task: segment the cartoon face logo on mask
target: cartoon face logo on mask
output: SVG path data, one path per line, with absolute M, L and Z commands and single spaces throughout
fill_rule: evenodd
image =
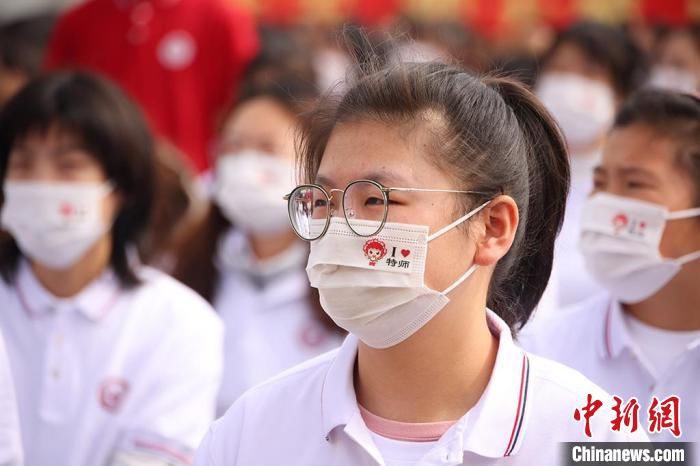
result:
M 623 213 L 618 213 L 620 214 L 615 215 L 612 221 L 615 232 L 617 234 L 628 225 L 629 221 L 627 215 Z
M 387 253 L 387 249 L 385 243 L 375 238 L 376 239 L 371 239 L 366 242 L 363 247 L 363 251 L 365 256 L 369 261 L 369 266 L 375 266 L 377 262 L 381 260 Z
M 623 231 L 627 231 L 631 235 L 642 237 L 644 234 L 646 227 L 646 222 L 633 219 L 632 220 L 624 213 L 619 213 L 614 216 L 612 221 L 614 229 L 616 235 Z

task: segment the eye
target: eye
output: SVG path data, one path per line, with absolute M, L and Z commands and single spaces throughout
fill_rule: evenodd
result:
M 327 207 L 328 203 L 329 202 L 325 199 L 321 199 L 316 199 L 314 202 L 314 208 L 323 208 Z
M 626 182 L 626 188 L 629 189 L 644 189 L 649 187 L 649 185 L 645 183 L 634 180 L 630 180 Z
M 368 197 L 365 202 L 365 206 L 383 206 L 384 204 L 384 199 L 382 198 L 372 197 Z

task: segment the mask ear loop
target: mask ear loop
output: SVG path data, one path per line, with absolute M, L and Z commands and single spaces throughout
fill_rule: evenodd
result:
M 427 241 L 429 242 L 441 236 L 449 231 L 458 225 L 466 221 L 475 215 L 479 212 L 491 202 L 491 199 L 470 212 L 432 234 L 427 237 Z
M 674 261 L 681 265 L 684 265 L 690 262 L 700 259 L 700 250 L 694 252 L 692 252 L 678 258 Z
M 700 208 L 692 208 L 688 209 L 679 211 L 671 212 L 666 215 L 666 220 L 674 220 L 685 219 L 700 216 Z M 700 250 L 692 252 L 680 257 L 675 259 L 675 262 L 682 265 L 700 259 Z
M 458 279 L 451 285 L 443 291 L 443 294 L 446 295 L 448 294 L 460 285 L 466 280 L 480 267 L 476 264 L 472 264 L 472 266 Z
M 466 221 L 478 213 L 492 201 L 489 200 L 470 212 L 444 227 L 433 234 L 428 236 L 427 241 L 429 242 L 441 236 L 460 224 Z M 445 295 L 448 294 L 460 285 L 472 275 L 478 268 L 478 264 L 472 264 L 472 266 L 458 279 L 441 293 Z
M 666 220 L 674 220 L 690 218 L 700 216 L 700 208 L 693 208 L 689 209 L 683 210 L 678 211 L 670 212 L 666 215 Z

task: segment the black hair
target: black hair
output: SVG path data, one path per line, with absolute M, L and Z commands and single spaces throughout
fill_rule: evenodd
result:
M 581 21 L 573 25 L 559 34 L 551 47 L 543 56 L 542 63 L 546 64 L 559 47 L 565 44 L 572 44 L 581 50 L 588 59 L 603 66 L 609 73 L 612 78 L 615 92 L 623 98 L 641 86 L 646 81 L 648 70 L 648 64 L 645 54 L 625 33 L 622 28 L 591 21 Z
M 337 101 L 328 96 L 316 110 L 308 114 L 301 129 L 299 141 L 300 166 L 306 180 L 314 180 L 328 141 L 335 128 L 345 122 L 368 118 L 392 124 L 419 121 L 428 112 L 439 115 L 439 129 L 435 130 L 431 156 L 457 179 L 461 188 L 486 193 L 483 197 L 476 196 L 463 208 L 470 209 L 502 193 L 511 196 L 517 204 L 521 219 L 511 249 L 497 264 L 490 286 L 487 304 L 515 330 L 525 323 L 539 301 L 551 274 L 555 238 L 562 224 L 569 183 L 569 166 L 565 143 L 553 119 L 533 94 L 515 80 L 499 77 L 478 77 L 458 66 L 441 63 L 388 63 L 373 65 L 371 45 L 361 40 L 349 46 L 362 61 L 357 66 L 357 78 Z M 361 36 L 355 32 L 347 37 L 355 41 Z
M 55 15 L 41 15 L 4 24 L 0 28 L 0 67 L 7 69 L 21 71 L 29 77 L 34 77 L 40 73 L 45 50 L 55 22 Z
M 112 227 L 111 265 L 123 286 L 130 287 L 140 283 L 128 259 L 128 248 L 138 240 L 148 222 L 153 196 L 153 142 L 146 124 L 139 110 L 116 86 L 97 76 L 82 72 L 60 72 L 42 76 L 33 80 L 8 102 L 0 113 L 0 189 L 4 186 L 9 156 L 16 142 L 32 133 L 45 133 L 55 127 L 76 137 L 87 152 L 97 160 L 121 197 L 122 202 Z M 0 242 L 0 276 L 9 283 L 13 279 L 21 253 L 13 240 L 9 238 Z
M 671 91 L 652 89 L 645 89 L 637 92 L 624 102 L 614 121 L 613 130 L 617 128 L 624 128 L 634 125 L 642 125 L 652 130 L 661 137 L 671 139 L 675 144 L 676 148 L 675 161 L 678 166 L 691 177 L 695 187 L 695 205 L 700 207 L 700 100 L 698 96 Z

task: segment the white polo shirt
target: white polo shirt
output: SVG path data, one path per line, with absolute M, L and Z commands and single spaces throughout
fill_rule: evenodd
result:
M 0 465 L 7 466 L 21 466 L 24 464 L 20 432 L 20 428 L 14 384 L 9 362 L 5 340 L 0 331 Z
M 0 326 L 5 336 L 16 388 L 27 466 L 94 466 L 107 464 L 114 451 L 148 454 L 185 465 L 214 417 L 215 398 L 221 376 L 223 331 L 220 320 L 207 303 L 181 284 L 153 269 L 143 268 L 140 273 L 144 283 L 131 290 L 123 290 L 110 269 L 72 299 L 58 299 L 47 292 L 36 279 L 26 261 L 22 261 L 12 287 L 0 279 Z
M 218 413 L 222 414 L 248 389 L 287 369 L 339 346 L 342 341 L 341 333 L 330 330 L 319 321 L 317 314 L 309 299 L 310 285 L 304 268 L 308 257 L 308 247 L 302 244 L 285 251 L 281 257 L 269 259 L 275 263 L 263 273 L 253 274 L 250 269 L 260 268 L 253 258 L 244 235 L 237 231 L 231 231 L 224 237 L 220 246 L 219 259 L 220 280 L 214 302 L 214 307 L 223 320 L 226 327 L 224 376 L 218 399 Z
M 199 466 L 296 465 L 302 466 L 327 465 L 341 466 L 386 465 L 363 420 L 357 404 L 353 381 L 358 342 L 351 334 L 338 350 L 316 358 L 250 390 L 237 401 L 224 417 L 215 423 L 198 451 L 195 464 Z M 573 419 L 574 409 L 585 406 L 587 393 L 611 406 L 608 395 L 580 374 L 557 363 L 527 354 L 513 343 L 508 326 L 499 318 L 488 310 L 490 327 L 500 340 L 495 366 L 488 386 L 478 403 L 440 438 L 419 464 L 424 465 L 550 465 L 559 464 L 562 452 L 556 441 L 585 441 L 584 425 Z M 592 441 L 645 440 L 646 436 L 611 432 L 607 415 L 591 417 Z
M 625 322 L 625 317 L 619 302 L 604 294 L 553 315 L 521 333 L 518 339 L 527 350 L 556 360 L 581 372 L 610 393 L 626 401 L 635 396 L 640 404 L 640 423 L 647 424 L 647 411 L 654 395 L 661 401 L 672 395 L 678 395 L 681 400 L 680 407 L 681 441 L 700 442 L 700 338 L 688 344 L 686 349 L 665 372 L 656 375 L 633 340 Z M 675 441 L 675 436 L 666 429 L 649 436 L 652 441 Z

